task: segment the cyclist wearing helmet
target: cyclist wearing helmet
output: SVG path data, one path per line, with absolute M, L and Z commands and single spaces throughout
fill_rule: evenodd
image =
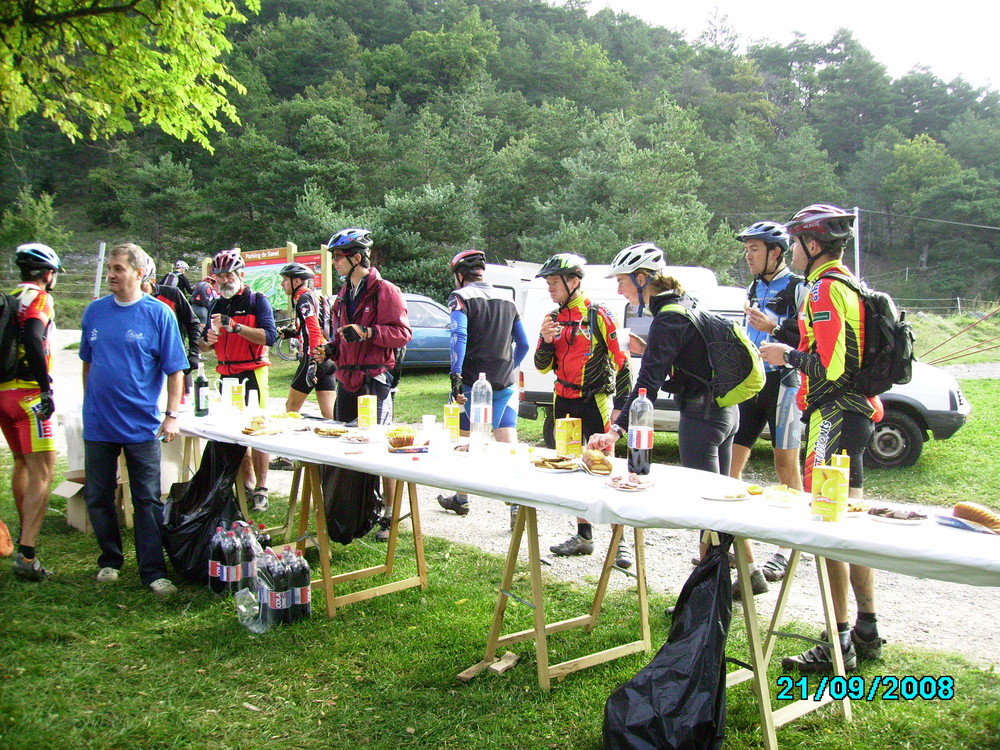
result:
M 266 295 L 254 292 L 244 283 L 245 263 L 238 247 L 217 253 L 213 259 L 211 271 L 218 283 L 220 297 L 214 301 L 209 311 L 210 325 L 205 327 L 200 344 L 202 352 L 214 349 L 218 360 L 217 371 L 220 376 L 235 378 L 244 384 L 247 399 L 255 390 L 259 398 L 259 405 L 263 407 L 268 403 L 269 348 L 277 338 L 272 307 Z M 249 483 L 244 486 L 248 506 L 255 512 L 264 512 L 268 509 L 267 479 L 270 456 L 253 448 L 243 462 L 244 478 Z
M 332 253 L 335 272 L 345 280 L 332 304 L 330 330 L 336 332 L 331 341 L 312 351 L 317 365 L 331 359 L 336 369 L 337 393 L 334 408 L 336 420 L 353 423 L 358 418 L 358 397 L 368 394 L 377 396 L 378 423 L 387 425 L 392 419 L 392 389 L 395 384 L 393 374 L 397 358 L 412 336 L 405 302 L 399 289 L 381 276 L 371 264 L 370 251 L 372 240 L 370 232 L 364 229 L 348 228 L 334 234 L 325 247 Z M 389 539 L 391 519 L 382 518 L 376 540 L 385 541 Z M 385 479 L 386 497 L 394 497 L 394 482 Z
M 295 312 L 295 325 L 280 329 L 278 334 L 285 338 L 298 338 L 300 343 L 299 366 L 291 384 L 285 407 L 286 412 L 299 412 L 309 393 L 315 388 L 318 402 L 323 418 L 333 419 L 336 384 L 331 361 L 317 366 L 310 353 L 317 347 L 327 343 L 320 329 L 318 299 L 312 289 L 316 272 L 300 263 L 289 263 L 280 270 L 282 288 L 291 299 Z
M 139 246 L 129 243 L 114 247 L 107 261 L 107 281 L 112 294 L 92 302 L 84 311 L 79 355 L 84 364 L 83 432 L 86 480 L 84 495 L 89 517 L 99 548 L 97 581 L 110 584 L 117 581 L 125 560 L 115 495 L 118 457 L 124 452 L 133 507 L 135 551 L 140 579 L 156 596 L 168 596 L 177 592 L 167 575 L 162 543 L 163 505 L 161 500 L 160 441 L 171 442 L 179 433 L 177 418 L 183 387 L 183 370 L 189 365 L 175 318 L 164 304 L 143 293 L 140 287 L 148 257 Z M 166 409 L 162 417 L 157 403 L 166 380 Z
M 189 265 L 184 260 L 178 260 L 174 262 L 172 271 L 165 274 L 160 283 L 161 286 L 176 287 L 187 296 L 190 297 L 193 292 L 192 285 L 186 275 Z
M 213 301 L 219 297 L 216 287 L 216 281 L 214 277 L 209 274 L 196 284 L 194 286 L 192 291 L 190 300 L 192 308 L 202 327 L 208 324 L 208 311 Z
M 795 348 L 799 343 L 798 312 L 806 296 L 802 277 L 793 273 L 785 264 L 784 255 L 789 246 L 789 237 L 783 225 L 770 221 L 758 221 L 745 229 L 735 238 L 744 243 L 745 259 L 754 280 L 748 285 L 745 325 L 750 340 L 757 346 L 770 341 L 779 341 Z M 752 448 L 767 424 L 770 431 L 775 468 L 779 482 L 797 490 L 802 489 L 799 453 L 801 438 L 801 414 L 796 402 L 799 380 L 798 370 L 789 367 L 765 364 L 766 378 L 764 388 L 753 397 L 739 404 L 740 424 L 734 442 L 730 476 L 741 478 Z M 789 550 L 779 550 L 759 569 L 754 562 L 752 543 L 745 539 L 744 543 L 751 566 L 751 584 L 754 595 L 768 591 L 767 581 L 781 581 L 786 570 Z M 739 580 L 733 583 L 733 597 L 739 599 Z
M 451 399 L 465 405 L 480 372 L 484 373 L 493 390 L 493 407 L 492 412 L 494 435 L 498 442 L 517 443 L 516 425 L 517 411 L 514 387 L 516 371 L 530 347 L 515 302 L 498 295 L 493 286 L 484 280 L 486 257 L 481 250 L 468 250 L 456 254 L 449 265 L 457 286 L 448 299 L 448 306 L 451 312 Z M 438 495 L 439 506 L 463 516 L 469 513 L 468 494 L 458 493 L 448 496 Z M 468 435 L 471 427 L 467 407 L 460 416 L 462 435 Z M 512 506 L 512 517 L 516 514 L 516 506 Z
M 560 253 L 549 258 L 535 276 L 546 280 L 550 297 L 559 307 L 543 318 L 534 358 L 535 367 L 542 373 L 554 371 L 556 377 L 552 410 L 553 415 L 581 418 L 583 437 L 605 433 L 628 397 L 631 387 L 631 367 L 628 352 L 621 349 L 614 314 L 605 306 L 592 304 L 582 289 L 585 259 L 579 255 Z M 583 518 L 577 518 L 577 532 L 564 542 L 549 548 L 555 555 L 588 555 L 593 553 L 592 525 Z M 627 545 L 621 544 L 617 550 L 616 565 L 625 568 L 632 566 L 632 557 Z
M 666 260 L 662 250 L 650 243 L 642 243 L 623 249 L 613 261 L 606 277 L 617 277 L 619 293 L 640 310 L 649 305 L 653 315 L 641 364 L 634 388 L 609 432 L 591 437 L 591 447 L 610 451 L 620 436 L 627 434 L 629 409 L 640 388 L 645 388 L 653 401 L 660 390 L 674 394 L 680 412 L 678 437 L 681 466 L 718 473 L 729 473 L 732 443 L 738 423 L 738 411 L 735 406 L 719 407 L 705 384 L 712 376 L 705 342 L 687 315 L 661 309 L 672 304 L 695 309 L 699 302 L 686 293 L 677 279 L 664 273 Z
M 11 312 L 17 316 L 20 332 L 17 348 L 17 365 L 12 379 L 0 383 L 0 424 L 13 458 L 11 490 L 19 516 L 19 531 L 16 551 L 13 558 L 13 572 L 17 577 L 39 582 L 52 574 L 41 563 L 36 554 L 36 543 L 48 506 L 56 455 L 52 419 L 55 409 L 50 375 L 51 353 L 48 339 L 53 326 L 54 306 L 51 293 L 62 267 L 58 256 L 49 246 L 39 243 L 28 243 L 18 247 L 14 256 L 22 281 L 11 292 L 17 306 Z
M 194 314 L 193 310 L 187 299 L 176 286 L 165 286 L 156 283 L 155 272 L 155 263 L 152 258 L 148 258 L 144 271 L 141 287 L 142 291 L 161 301 L 169 307 L 175 316 L 181 332 L 182 338 L 187 344 L 189 366 L 185 373 L 185 390 L 190 393 L 193 383 L 193 371 L 197 369 L 200 358 L 199 341 L 202 331 L 202 325 Z
M 873 423 L 881 418 L 883 411 L 879 397 L 866 397 L 857 391 L 851 381 L 860 368 L 865 319 L 863 303 L 852 288 L 825 276 L 832 272 L 853 276 L 841 260 L 845 246 L 852 237 L 855 215 L 841 208 L 826 204 L 814 204 L 799 211 L 785 227 L 792 238 L 792 266 L 805 272 L 809 292 L 799 317 L 801 338 L 797 349 L 778 341 L 761 346 L 762 359 L 773 365 L 789 364 L 804 375 L 798 402 L 808 422 L 807 453 L 804 471 L 804 490 L 812 490 L 812 469 L 837 453 L 846 452 L 850 459 L 849 496 L 860 499 L 863 485 L 863 454 L 873 434 Z M 840 645 L 846 670 L 855 671 L 858 659 L 880 659 L 883 641 L 878 634 L 875 606 L 874 575 L 870 568 L 827 560 Z M 782 660 L 783 669 L 814 673 L 832 671 L 832 649 L 829 643 L 822 643 L 804 652 Z M 849 628 L 848 587 L 853 587 L 858 613 L 854 628 Z

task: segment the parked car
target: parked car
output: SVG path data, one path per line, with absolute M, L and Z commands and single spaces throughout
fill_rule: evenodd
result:
M 916 361 L 911 383 L 896 386 L 881 396 L 885 409 L 885 417 L 876 426 L 874 437 L 866 453 L 866 462 L 881 467 L 907 467 L 917 462 L 927 438 L 948 439 L 966 422 L 971 409 L 954 377 L 942 369 Z M 519 416 L 530 419 L 544 418 L 543 436 L 547 446 L 553 447 L 554 416 L 551 412 L 554 375 L 537 373 L 532 363 L 542 317 L 554 308 L 543 279 L 535 279 L 529 284 L 522 316 L 532 348 L 521 369 Z M 672 267 L 667 271 L 677 277 L 685 288 L 711 309 L 742 324 L 745 290 L 739 287 L 721 286 L 710 269 L 691 267 Z M 615 280 L 603 278 L 608 266 L 587 266 L 583 287 L 589 298 L 610 308 L 620 325 L 645 338 L 651 320 L 648 313 L 641 318 L 635 317 L 635 312 L 617 292 Z M 679 414 L 672 396 L 660 391 L 655 401 L 654 424 L 656 430 L 674 432 L 678 430 Z M 641 358 L 633 355 L 633 372 L 637 374 Z
M 448 309 L 443 305 L 428 297 L 421 295 L 405 293 L 404 297 L 413 334 L 411 342 L 407 345 L 406 354 L 403 361 L 403 370 L 419 369 L 450 368 L 450 317 Z

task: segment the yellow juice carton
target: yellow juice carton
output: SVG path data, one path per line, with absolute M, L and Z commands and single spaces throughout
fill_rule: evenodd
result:
M 460 435 L 460 415 L 462 411 L 462 405 L 452 403 L 444 405 L 444 426 L 451 442 L 458 442 Z
M 558 455 L 569 457 L 582 457 L 582 422 L 580 418 L 573 418 L 567 417 L 555 420 L 555 447 Z
M 848 469 L 841 466 L 821 465 L 813 468 L 812 475 L 812 493 L 811 512 L 813 520 L 828 522 L 836 522 L 842 520 L 846 515 L 848 492 Z
M 378 418 L 377 416 L 378 412 L 377 397 L 372 394 L 367 395 L 363 395 L 358 398 L 358 430 L 370 430 L 373 426 L 377 424 Z

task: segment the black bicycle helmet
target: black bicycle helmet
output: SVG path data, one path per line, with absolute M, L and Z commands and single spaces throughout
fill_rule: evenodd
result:
M 279 272 L 280 276 L 291 278 L 297 278 L 306 281 L 313 279 L 315 275 L 314 271 L 301 263 L 294 262 L 284 265 Z
M 759 221 L 746 228 L 736 236 L 736 240 L 742 242 L 755 239 L 760 240 L 768 244 L 774 244 L 779 246 L 783 252 L 788 250 L 790 243 L 790 238 L 785 226 L 773 221 Z
M 450 263 L 450 267 L 453 273 L 460 274 L 472 269 L 485 269 L 486 261 L 485 253 L 479 250 L 471 249 L 460 252 L 453 257 Z
M 38 270 L 50 270 L 60 272 L 64 270 L 58 255 L 47 245 L 40 243 L 27 243 L 18 246 L 15 252 L 15 262 L 21 269 Z
M 536 274 L 536 278 L 546 278 L 550 276 L 574 276 L 580 279 L 584 278 L 584 267 L 586 263 L 586 259 L 579 255 L 570 253 L 559 253 L 547 259 Z
M 368 254 L 373 243 L 370 230 L 355 228 L 347 228 L 336 233 L 331 237 L 326 245 L 327 250 L 341 255 L 348 256 L 359 253 Z
M 813 204 L 802 209 L 795 214 L 784 227 L 789 234 L 796 237 L 807 233 L 819 241 L 828 241 L 840 239 L 847 239 L 853 236 L 853 226 L 856 219 L 855 214 L 842 208 L 828 204 Z

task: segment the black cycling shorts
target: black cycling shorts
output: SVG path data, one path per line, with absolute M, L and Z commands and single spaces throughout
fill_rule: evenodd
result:
M 302 393 L 310 394 L 314 388 L 317 391 L 335 391 L 337 387 L 337 382 L 335 378 L 335 367 L 333 362 L 328 360 L 317 366 L 317 381 L 314 387 L 307 384 L 307 370 L 313 358 L 303 355 L 299 360 L 299 365 L 291 384 L 291 388 Z

